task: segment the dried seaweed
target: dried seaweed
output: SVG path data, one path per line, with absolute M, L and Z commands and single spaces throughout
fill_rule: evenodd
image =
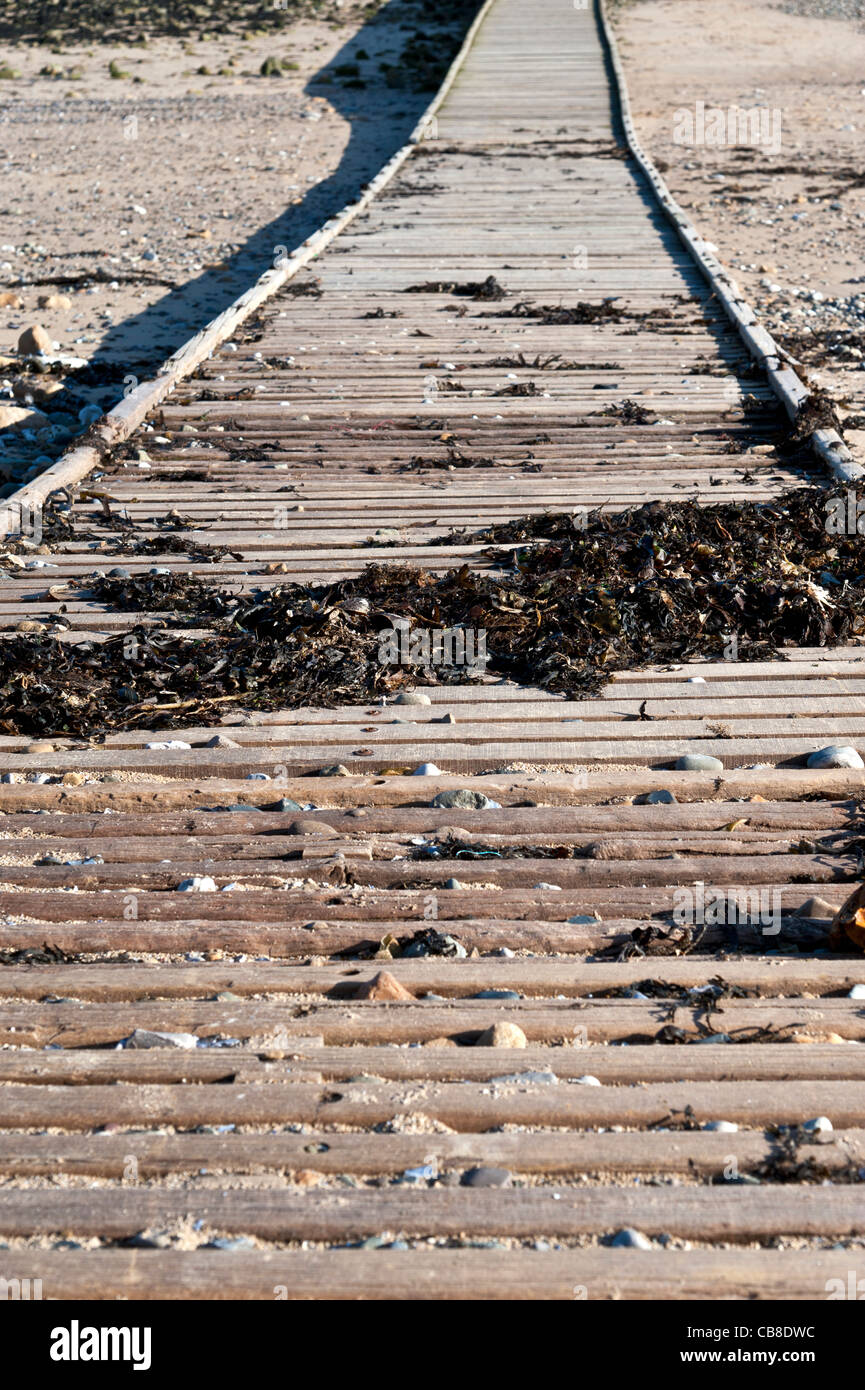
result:
M 493 275 L 489 275 L 483 282 L 457 282 L 431 281 L 405 287 L 403 293 L 449 294 L 478 300 L 497 301 L 506 297 L 508 292 L 502 287 Z
M 462 567 L 440 574 L 401 565 L 368 565 L 359 577 L 328 584 L 283 583 L 272 589 L 237 593 L 182 574 L 154 573 L 83 578 L 68 582 L 76 596 L 131 615 L 146 615 L 151 626 L 72 648 L 50 633 L 8 633 L 0 643 L 0 730 L 31 735 L 58 733 L 91 734 L 96 730 L 199 722 L 228 706 L 267 709 L 313 704 L 332 706 L 388 695 L 419 681 L 460 682 L 475 678 L 469 667 L 388 664 L 380 655 L 380 633 L 400 617 L 419 627 L 484 629 L 490 672 L 576 698 L 599 690 L 616 670 L 690 659 L 770 660 L 787 646 L 833 647 L 865 638 L 865 555 L 860 534 L 830 529 L 826 519 L 848 504 L 847 491 L 800 489 L 763 503 L 652 503 L 617 514 L 552 514 L 520 518 L 473 533 L 451 532 L 451 542 L 492 543 L 490 571 Z M 175 534 L 177 547 L 188 550 L 188 539 Z M 170 536 L 141 543 L 164 547 Z
M 617 306 L 611 298 L 606 298 L 598 304 L 580 301 L 574 306 L 535 305 L 530 301 L 520 301 L 507 310 L 498 311 L 492 316 L 535 319 L 545 325 L 566 325 L 590 323 L 601 321 L 618 322 L 625 318 L 626 314 L 625 310 Z

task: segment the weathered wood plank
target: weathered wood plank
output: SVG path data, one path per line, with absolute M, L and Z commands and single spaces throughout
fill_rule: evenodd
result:
M 780 1044 L 731 1045 L 709 1043 L 684 1049 L 647 1046 L 576 1048 L 526 1047 L 516 1057 L 512 1049 L 491 1047 L 429 1049 L 355 1046 L 329 1047 L 296 1037 L 284 1054 L 270 1048 L 261 1053 L 241 1048 L 207 1050 L 154 1049 L 141 1051 L 0 1051 L 0 1082 L 61 1085 L 132 1083 L 212 1083 L 234 1077 L 236 1082 L 285 1081 L 291 1079 L 345 1080 L 361 1074 L 387 1080 L 484 1081 L 499 1076 L 538 1072 L 563 1080 L 580 1078 L 588 1072 L 607 1085 L 678 1081 L 732 1081 L 865 1080 L 865 1048 L 815 1043 L 803 1047 Z
M 551 1187 L 501 1190 L 430 1189 L 424 1185 L 420 1190 L 405 1186 L 377 1191 L 283 1191 L 183 1192 L 145 1191 L 117 1187 L 99 1191 L 17 1191 L 0 1193 L 0 1235 L 18 1237 L 45 1234 L 127 1239 L 149 1227 L 162 1230 L 191 1221 L 200 1226 L 202 1244 L 210 1233 L 244 1234 L 268 1241 L 324 1241 L 360 1239 L 389 1230 L 410 1237 L 439 1236 L 461 1237 L 468 1229 L 478 1238 L 606 1236 L 636 1224 L 650 1238 L 668 1232 L 690 1240 L 741 1242 L 781 1235 L 851 1237 L 865 1232 L 865 1210 L 855 1187 L 671 1188 Z
M 381 1176 L 396 1175 L 434 1160 L 440 1173 L 453 1172 L 476 1166 L 501 1166 L 515 1174 L 560 1176 L 586 1174 L 682 1175 L 713 1182 L 729 1180 L 734 1171 L 751 1175 L 778 1156 L 778 1142 L 765 1134 L 744 1130 L 732 1134 L 692 1131 L 597 1133 L 590 1130 L 415 1134 L 353 1133 L 308 1128 L 302 1136 L 285 1131 L 276 1136 L 252 1132 L 217 1134 L 146 1132 L 62 1134 L 0 1133 L 0 1173 L 9 1176 L 88 1176 L 135 1181 L 185 1174 L 210 1183 L 222 1173 L 266 1174 L 271 1173 Z M 865 1162 L 865 1129 L 846 1129 L 833 1135 L 816 1136 L 797 1147 L 799 1161 L 812 1166 L 816 1176 L 841 1176 Z
M 548 1252 L 455 1250 L 372 1251 L 236 1252 L 229 1259 L 214 1257 L 215 1252 L 101 1251 L 64 1253 L 33 1250 L 27 1254 L 28 1277 L 41 1279 L 46 1297 L 83 1301 L 99 1299 L 170 1300 L 290 1299 L 295 1300 L 499 1300 L 650 1299 L 677 1298 L 691 1300 L 746 1299 L 811 1301 L 824 1298 L 834 1279 L 847 1289 L 849 1251 L 695 1251 L 653 1252 L 582 1250 Z M 0 1274 L 15 1277 L 21 1258 L 0 1251 Z
M 163 963 L 50 965 L 7 966 L 0 971 L 0 998 L 38 1001 L 66 989 L 78 999 L 106 1002 L 144 998 L 201 999 L 229 990 L 236 997 L 259 995 L 322 995 L 332 998 L 352 998 L 384 968 L 419 1000 L 427 993 L 466 1001 L 484 990 L 510 990 L 530 998 L 597 998 L 605 993 L 635 989 L 648 980 L 676 995 L 678 987 L 702 989 L 708 1002 L 715 998 L 711 983 L 748 991 L 762 997 L 824 996 L 838 1003 L 857 984 L 865 984 L 865 961 L 777 958 L 770 960 L 716 960 L 694 957 L 618 962 L 586 962 L 580 959 L 546 961 L 495 959 L 475 960 L 434 957 L 362 964 L 334 963 L 325 965 L 215 964 L 176 965 Z

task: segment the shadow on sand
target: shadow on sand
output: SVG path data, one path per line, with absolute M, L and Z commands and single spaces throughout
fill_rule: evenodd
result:
M 311 186 L 303 198 L 252 234 L 229 258 L 174 288 L 137 313 L 107 327 L 82 379 L 73 377 L 52 398 L 51 409 L 77 415 L 82 403 L 79 385 L 100 385 L 95 399 L 106 410 L 119 400 L 124 379 L 147 380 L 166 358 L 165 343 L 170 320 L 173 352 L 248 289 L 279 255 L 292 250 L 353 199 L 406 140 L 438 87 L 438 77 L 428 85 L 409 80 L 404 87 L 380 82 L 381 100 L 359 113 L 357 91 L 339 70 L 358 62 L 358 54 L 379 46 L 370 40 L 380 26 L 387 25 L 391 34 L 403 12 L 398 0 L 393 0 L 348 40 L 302 89 L 306 97 L 324 97 L 349 124 L 349 137 L 338 165 L 331 175 Z M 458 28 L 432 29 L 431 33 L 445 70 L 481 2 L 460 0 L 463 21 Z M 75 442 L 67 437 L 42 446 L 41 458 L 53 461 Z M 2 456 L 5 466 L 15 463 L 12 448 Z M 406 24 L 398 27 L 409 31 L 415 26 Z

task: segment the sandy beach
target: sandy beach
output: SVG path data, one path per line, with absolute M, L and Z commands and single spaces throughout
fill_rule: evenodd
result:
M 865 7 L 857 0 L 801 0 L 781 6 L 749 0 L 619 0 L 612 9 L 638 133 L 678 201 L 712 244 L 767 328 L 835 402 L 852 451 L 865 459 L 863 403 L 865 340 L 865 188 L 861 160 L 865 120 Z M 677 140 L 677 113 L 694 113 L 694 137 L 698 102 L 705 112 L 735 107 L 769 114 L 768 139 L 736 145 Z M 686 125 L 679 114 L 679 136 Z

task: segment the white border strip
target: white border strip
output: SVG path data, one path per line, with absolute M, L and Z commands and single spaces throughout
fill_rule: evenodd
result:
M 63 454 L 55 463 L 0 504 L 0 537 L 20 531 L 22 515 L 30 515 L 54 491 L 75 485 L 101 464 L 106 452 L 126 440 L 154 407 L 239 327 L 243 321 L 331 243 L 355 217 L 365 209 L 393 178 L 419 143 L 426 138 L 429 125 L 448 94 L 472 46 L 480 28 L 495 0 L 485 0 L 471 25 L 441 85 L 405 143 L 365 187 L 361 195 L 326 222 L 287 257 L 261 275 L 254 285 L 181 347 L 163 364 L 157 377 L 141 384 L 97 421 L 90 433 L 100 442 L 96 445 L 81 445 Z
M 783 364 L 783 354 L 744 298 L 739 287 L 708 247 L 670 192 L 655 165 L 640 145 L 633 122 L 625 76 L 618 49 L 609 21 L 605 0 L 596 0 L 596 16 L 614 75 L 621 118 L 629 151 L 646 177 L 659 204 L 712 288 L 754 359 L 765 369 L 771 388 L 784 405 L 791 420 L 796 420 L 810 393 L 794 372 Z M 849 482 L 865 476 L 865 468 L 858 464 L 835 429 L 817 429 L 811 436 L 812 446 L 837 479 Z

